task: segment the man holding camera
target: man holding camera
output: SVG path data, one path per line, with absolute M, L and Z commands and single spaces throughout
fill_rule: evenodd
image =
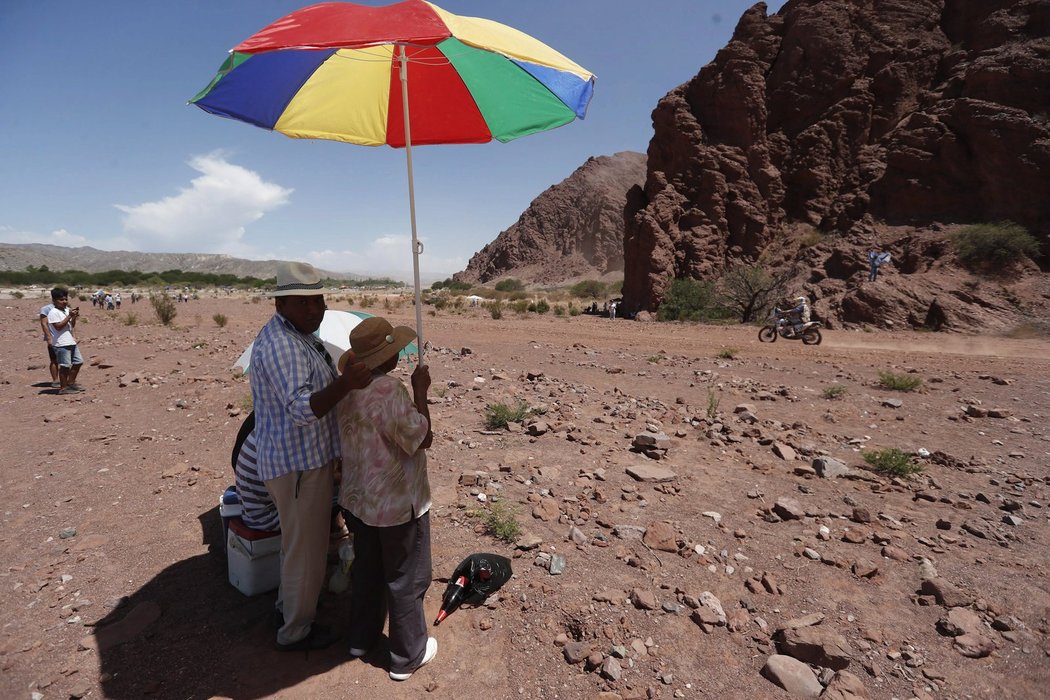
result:
M 68 290 L 57 286 L 50 292 L 54 307 L 48 314 L 48 328 L 51 334 L 51 344 L 54 349 L 59 369 L 60 396 L 85 391 L 76 382 L 77 376 L 83 363 L 83 359 L 72 332 L 80 315 L 79 307 L 70 310 Z

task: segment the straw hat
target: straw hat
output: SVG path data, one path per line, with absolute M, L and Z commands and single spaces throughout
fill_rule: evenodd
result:
M 397 354 L 416 338 L 416 333 L 412 328 L 405 326 L 394 327 L 383 317 L 371 317 L 363 320 L 351 330 L 349 337 L 351 349 L 340 357 L 337 366 L 341 373 L 344 369 L 352 352 L 355 356 L 356 361 L 363 363 L 370 369 L 375 369 Z
M 277 287 L 271 296 L 275 297 L 292 296 L 311 296 L 323 293 L 321 279 L 315 268 L 308 263 L 294 262 L 282 262 L 277 265 L 276 279 Z

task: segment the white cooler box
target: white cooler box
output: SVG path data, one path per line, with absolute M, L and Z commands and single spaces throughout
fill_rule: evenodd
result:
M 252 596 L 278 588 L 280 581 L 280 564 L 281 532 L 261 532 L 248 529 L 238 516 L 229 519 L 229 528 L 226 542 L 229 582 L 245 595 Z

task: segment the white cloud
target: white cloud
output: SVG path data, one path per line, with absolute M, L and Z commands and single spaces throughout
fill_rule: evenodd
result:
M 411 282 L 413 274 L 411 236 L 405 235 L 384 235 L 373 240 L 366 247 L 354 249 L 313 251 L 305 254 L 305 260 L 320 268 L 332 271 L 343 271 L 378 277 L 388 276 Z M 442 279 L 466 267 L 466 260 L 461 257 L 444 255 L 428 246 L 426 239 L 422 239 L 424 250 L 420 257 L 420 275 L 423 280 Z
M 46 244 L 68 247 L 78 247 L 90 244 L 87 239 L 79 235 L 73 234 L 63 228 L 47 233 L 42 233 L 23 231 L 15 231 L 11 226 L 0 226 L 0 240 L 6 243 L 17 244 L 27 244 L 31 243 Z
M 201 174 L 177 194 L 157 201 L 131 205 L 115 205 L 123 214 L 124 241 L 133 242 L 136 250 L 159 252 L 196 252 L 246 255 L 252 251 L 241 242 L 247 225 L 258 220 L 272 210 L 287 203 L 293 190 L 264 180 L 256 172 L 228 162 L 219 152 L 193 157 L 188 164 Z

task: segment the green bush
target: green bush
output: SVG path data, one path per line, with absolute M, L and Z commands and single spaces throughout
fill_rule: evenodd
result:
M 890 474 L 894 476 L 905 477 L 923 472 L 923 466 L 913 462 L 910 454 L 897 448 L 886 449 L 862 453 L 864 459 L 877 471 Z
M 25 296 L 23 292 L 19 291 L 15 290 L 17 291 L 12 292 L 12 297 L 15 299 L 21 299 Z
M 908 374 L 898 374 L 887 371 L 879 371 L 879 385 L 886 389 L 898 391 L 909 392 L 914 390 L 922 385 L 923 381 L 920 377 Z
M 530 302 L 527 300 L 522 299 L 511 302 L 508 305 L 513 311 L 519 314 L 524 314 L 529 310 Z
M 571 317 L 575 317 L 580 315 L 581 311 L 577 308 L 573 306 L 570 306 L 568 312 Z
M 495 288 L 496 291 L 505 292 L 510 292 L 521 291 L 525 289 L 525 286 L 523 282 L 517 279 L 511 278 L 507 278 L 496 283 Z
M 491 319 L 498 320 L 502 318 L 502 304 L 498 299 L 489 303 L 487 307 L 490 313 Z
M 529 408 L 526 402 L 519 399 L 512 405 L 497 403 L 487 405 L 484 411 L 485 427 L 490 430 L 494 430 L 507 427 L 508 423 L 521 423 L 529 414 Z
M 504 505 L 502 501 L 493 501 L 484 517 L 484 524 L 487 532 L 494 537 L 508 543 L 514 543 L 521 534 L 521 527 L 516 518 L 516 513 L 512 507 Z
M 847 393 L 847 389 L 844 385 L 836 384 L 826 386 L 821 393 L 823 398 L 831 400 L 839 398 L 843 396 Z
M 598 280 L 584 280 L 573 285 L 570 289 L 570 293 L 577 298 L 600 299 L 604 297 L 606 293 L 606 285 L 602 282 Z
M 559 317 L 563 317 L 566 313 L 566 309 L 562 305 L 558 304 L 553 307 L 553 312 L 555 316 Z
M 228 320 L 226 316 L 220 313 L 215 313 L 212 318 L 216 325 L 220 328 L 224 328 L 227 324 Z
M 550 311 L 550 305 L 545 299 L 541 299 L 536 305 L 536 312 L 540 314 L 545 314 Z
M 164 326 L 169 326 L 177 315 L 177 311 L 174 303 L 166 294 L 150 294 L 150 302 L 158 319 Z
M 713 284 L 692 279 L 686 278 L 673 280 L 657 312 L 657 319 L 661 321 L 696 321 L 719 317 L 724 315 L 717 302 L 717 295 Z
M 968 266 L 992 270 L 997 270 L 1024 257 L 1036 258 L 1039 251 L 1039 243 L 1026 229 L 1019 225 L 1008 221 L 991 224 L 979 224 L 966 227 L 952 237 L 957 256 Z
M 726 359 L 728 360 L 735 359 L 736 355 L 739 351 L 735 348 L 728 347 L 722 349 L 717 353 L 717 357 L 721 359 Z

